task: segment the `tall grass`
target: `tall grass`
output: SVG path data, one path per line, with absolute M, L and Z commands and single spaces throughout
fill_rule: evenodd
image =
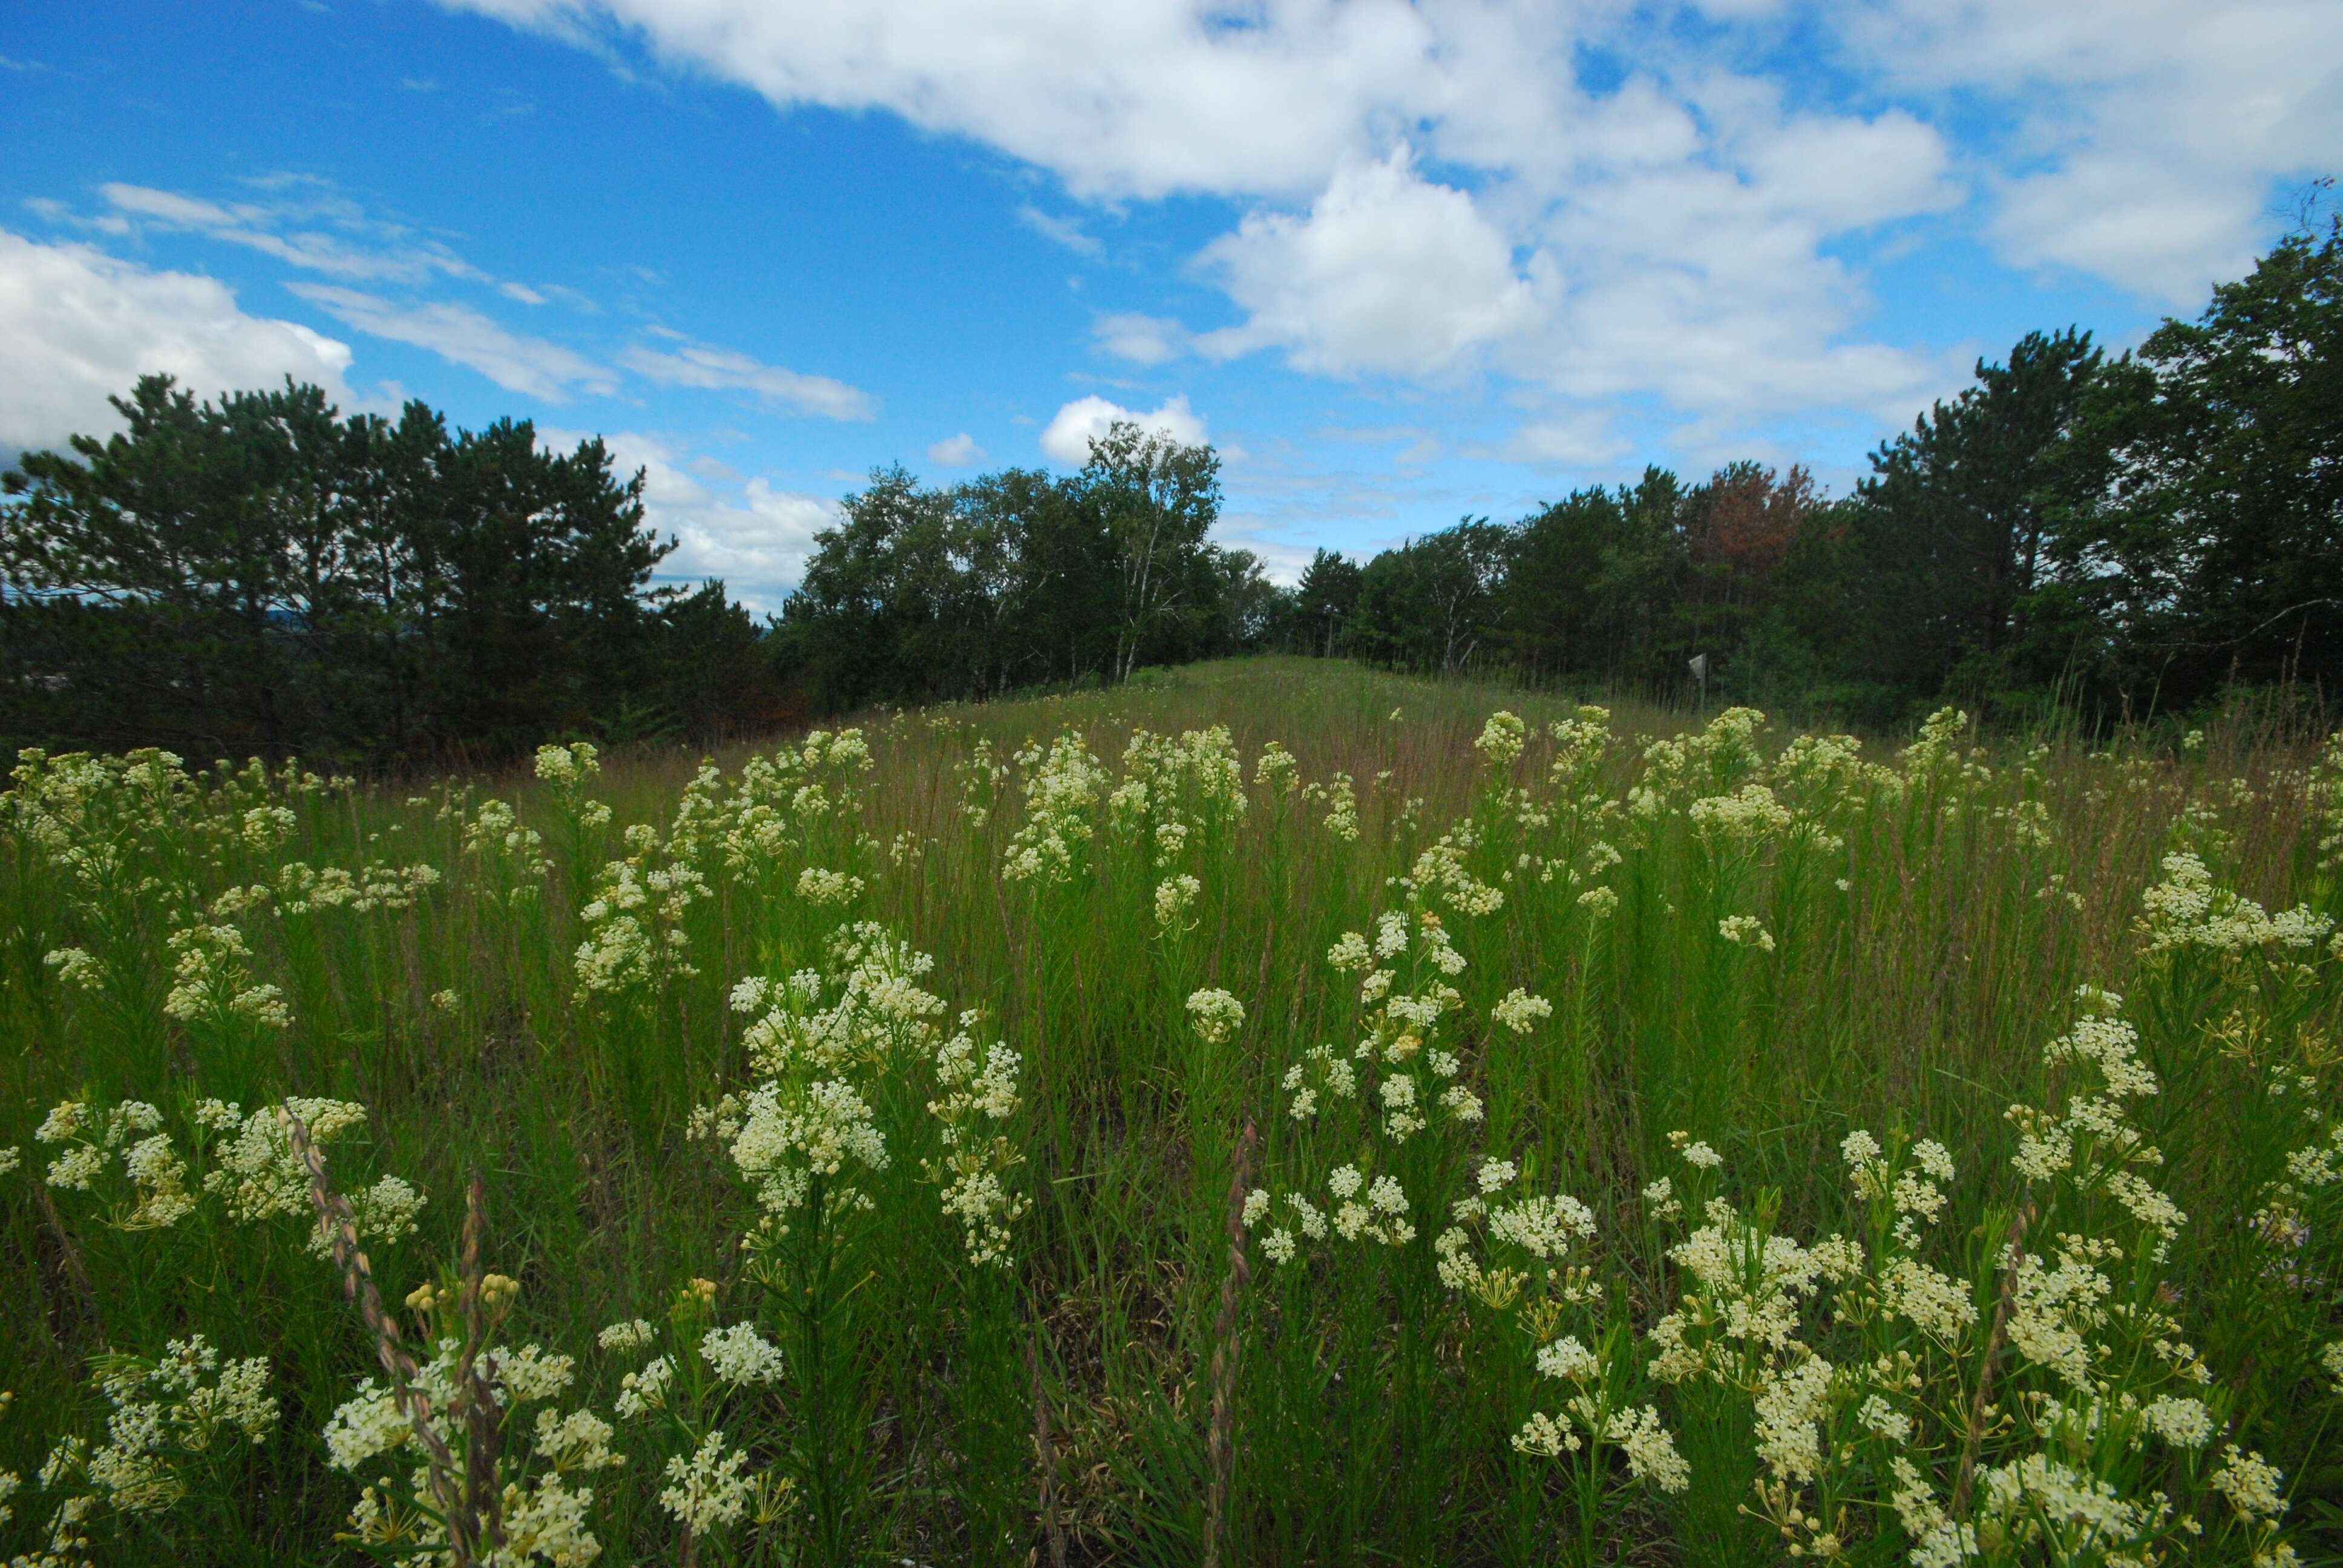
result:
M 162 757 L 25 759 L 5 804 L 0 1050 L 1 1279 L 0 1469 L 19 1478 L 0 1539 L 28 1562 L 649 1561 L 709 1563 L 1579 1563 L 2314 1561 L 2341 1549 L 2338 1020 L 2343 752 L 2243 719 L 2175 741 L 1979 740 L 1949 714 L 1905 748 L 1778 734 L 1742 709 L 1703 722 L 1266 659 L 1074 698 L 900 714 L 709 760 L 550 749 L 531 770 L 404 792 Z M 361 1251 L 386 1318 L 353 1307 Z

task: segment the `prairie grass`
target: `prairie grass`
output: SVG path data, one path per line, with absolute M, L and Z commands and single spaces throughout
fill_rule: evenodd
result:
M 2 1549 L 29 1563 L 636 1562 L 851 1563 L 2281 1563 L 2343 1551 L 2343 1313 L 2338 1026 L 2343 749 L 2244 715 L 2184 737 L 1978 739 L 1953 714 L 1892 743 L 1788 735 L 1738 709 L 1704 722 L 1288 659 L 1199 667 L 1102 693 L 893 715 L 709 759 L 549 748 L 529 769 L 399 789 L 158 758 L 25 758 L 0 819 L 0 1196 Z M 361 1251 L 384 1308 L 374 1324 L 352 1303 Z

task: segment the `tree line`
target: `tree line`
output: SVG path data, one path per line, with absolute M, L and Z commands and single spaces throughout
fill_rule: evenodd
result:
M 2059 703 L 2107 720 L 2188 708 L 2235 684 L 2293 684 L 2317 698 L 2343 680 L 2343 224 L 2287 237 L 2242 280 L 2221 286 L 2197 321 L 2168 320 L 2133 351 L 2109 357 L 2081 329 L 2026 334 L 2002 362 L 1978 361 L 1974 383 L 1876 449 L 1852 496 L 1820 498 L 1806 471 L 1734 463 L 1696 486 L 1654 467 L 1631 487 L 1584 488 L 1506 526 L 1471 518 L 1359 564 L 1322 550 L 1295 592 L 1292 645 L 1421 670 L 1507 668 L 1527 678 L 1683 690 L 1692 657 L 1707 654 L 1724 695 L 1797 703 L 1880 724 L 1903 719 L 1949 696 L 2016 715 Z
M 510 753 L 554 734 L 706 739 L 872 703 L 990 698 L 1031 686 L 1121 680 L 1140 667 L 1272 648 L 1430 672 L 1503 671 L 1532 681 L 1681 694 L 1702 655 L 1719 695 L 1890 725 L 1951 697 L 2014 717 L 2062 704 L 2105 720 L 2189 708 L 2236 684 L 2288 684 L 2318 698 L 2343 672 L 2343 220 L 2289 235 L 2193 321 L 2168 320 L 2134 350 L 2109 357 L 2081 329 L 2032 333 L 1875 451 L 1852 495 L 1824 497 L 1806 470 L 1735 462 L 1694 484 L 1655 467 L 1632 485 L 1583 487 L 1509 523 L 1472 517 L 1360 562 L 1321 549 L 1294 588 L 1273 585 L 1255 554 L 1214 544 L 1221 473 L 1213 449 L 1119 423 L 1071 476 L 1015 467 L 938 488 L 893 466 L 846 498 L 779 615 L 760 623 L 713 580 L 691 590 L 652 584 L 672 545 L 646 524 L 640 475 L 620 477 L 598 439 L 553 453 L 523 420 L 458 432 L 420 402 L 397 418 L 339 415 L 312 386 L 198 400 L 161 377 L 118 400 L 122 431 L 25 456 L 0 484 L 0 744 L 166 745 L 196 756 L 301 753 L 374 764 Z
M 1221 505 L 1216 452 L 1120 421 L 1091 443 L 1087 464 L 1071 477 L 1014 467 L 946 487 L 923 487 L 900 466 L 874 472 L 868 488 L 842 499 L 840 523 L 817 536 L 817 549 L 774 628 L 777 658 L 820 707 L 841 709 L 875 701 L 984 699 L 1030 685 L 1121 680 L 1136 668 L 1255 649 L 1277 642 L 1292 595 L 1270 583 L 1259 557 L 1208 539 Z
M 508 755 L 557 733 L 705 733 L 769 721 L 782 697 L 761 628 L 714 582 L 693 592 L 649 586 L 671 545 L 645 524 L 640 475 L 621 478 L 598 438 L 552 453 L 525 420 L 455 432 L 427 405 L 410 401 L 398 419 L 338 414 L 317 387 L 297 385 L 202 402 L 165 377 L 147 377 L 116 404 L 124 428 L 106 440 L 76 436 L 66 452 L 30 452 L 1 480 L 0 739 L 15 745 L 166 746 L 198 759 L 296 754 L 362 765 Z

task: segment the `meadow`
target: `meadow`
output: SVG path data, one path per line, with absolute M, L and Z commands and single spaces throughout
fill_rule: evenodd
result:
M 2324 1563 L 2343 1552 L 2343 739 L 2250 707 L 2195 729 L 1982 738 L 1955 711 L 1895 739 L 1789 733 L 1747 709 L 1670 716 L 1286 658 L 1154 673 L 1107 692 L 882 715 L 710 759 L 550 747 L 517 771 L 397 788 L 156 754 L 23 757 L 0 809 L 0 1553 L 15 1563 L 1399 1564 Z

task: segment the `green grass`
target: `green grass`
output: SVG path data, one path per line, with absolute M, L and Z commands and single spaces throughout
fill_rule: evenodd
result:
M 2343 1549 L 2336 1429 L 2342 1185 L 2318 1156 L 2337 1120 L 2338 875 L 2318 859 L 2343 805 L 2316 739 L 2237 719 L 2184 744 L 1940 737 L 1820 751 L 1777 732 L 1622 709 L 1599 731 L 1564 701 L 1300 659 L 1200 666 L 1107 692 L 866 718 L 852 746 L 613 757 L 571 785 L 523 770 L 411 791 L 136 763 L 28 765 L 0 823 L 0 1146 L 23 1149 L 0 1210 L 0 1470 L 22 1477 L 0 1549 L 39 1554 L 64 1499 L 86 1495 L 89 1561 L 264 1563 L 361 1561 L 348 1515 L 363 1484 L 416 1487 L 417 1451 L 334 1469 L 321 1433 L 378 1361 L 295 1180 L 274 1218 L 243 1218 L 202 1180 L 237 1158 L 196 1112 L 212 1096 L 255 1113 L 287 1094 L 361 1103 L 365 1120 L 323 1146 L 332 1185 L 355 1196 L 396 1175 L 427 1198 L 414 1234 L 366 1241 L 373 1272 L 419 1362 L 436 1333 L 575 1357 L 569 1386 L 507 1409 L 499 1453 L 522 1519 L 545 1480 L 582 1496 L 605 1562 L 1475 1563 L 1906 1561 L 1927 1529 L 1898 1458 L 1993 1562 L 2098 1562 L 2132 1549 L 2242 1565 L 2281 1538 L 2229 1501 L 2228 1443 L 2283 1472 L 2285 1538 L 2309 1562 Z M 161 1410 L 153 1508 L 93 1473 L 35 1478 L 61 1437 L 109 1438 L 94 1357 L 151 1356 L 198 1332 L 226 1358 L 266 1357 L 279 1418 L 256 1441 L 177 1413 L 155 1381 L 115 1392 Z M 767 1221 L 727 1141 L 753 1088 L 801 1111 L 817 1081 L 851 1084 L 888 1159 L 845 1158 Z M 34 1137 L 61 1101 L 150 1102 L 185 1169 L 189 1211 L 161 1226 L 103 1133 L 87 1191 L 42 1183 L 67 1145 Z M 1015 1108 L 935 1114 L 954 1086 L 936 1052 L 964 1010 L 976 1060 L 997 1040 L 1017 1054 Z M 660 1495 L 717 1429 L 752 1492 L 690 1533 Z M 536 1408 L 611 1419 L 623 1465 L 592 1469 L 532 1442 Z M 1930 1266 L 1971 1317 L 1933 1336 L 1881 1294 L 1898 1258 Z M 1309 1237 L 1291 1194 L 1337 1221 L 1345 1164 L 1404 1198 L 1353 1239 Z M 709 1326 L 744 1323 L 779 1350 L 777 1376 L 728 1385 L 696 1347 Z M 946 1189 L 996 1177 L 1006 1257 L 976 1262 Z M 1405 921 L 1385 996 L 1328 955 L 1391 912 Z M 1900 1241 L 1893 1187 L 1933 1140 L 1958 1169 Z M 2058 1121 L 2081 1099 L 2065 1169 L 2021 1174 L 2019 1105 Z M 459 1305 L 470 1176 L 481 1178 L 473 1277 L 518 1281 L 510 1314 Z M 2132 1044 L 2046 1057 L 2056 1039 L 2109 1040 L 2083 986 L 2118 993 Z M 840 957 L 834 933 L 865 920 L 935 962 Z M 665 1406 L 619 1420 L 622 1379 L 672 1352 Z M 760 1017 L 783 1031 L 824 1009 L 840 1035 L 757 1060 Z M 2141 1412 L 2155 1397 L 2199 1401 L 2208 1431 L 2175 1442 Z M 939 1004 L 891 1014 L 856 990 L 890 975 Z M 1500 709 L 1525 721 L 1520 756 L 1474 745 Z M 1867 1193 L 1841 1145 L 1863 1131 L 1884 1161 Z M 1538 1416 L 1580 1444 L 1547 1456 L 1514 1441 Z M 1680 1490 L 1637 1421 L 1647 1405 L 1687 1472 Z M 1356 838 L 1329 829 L 1337 774 L 1355 786 Z M 1201 1029 L 1193 996 L 1233 997 L 1243 1022 Z M 656 1344 L 605 1350 L 598 1331 L 639 1318 Z M 2082 1382 L 2061 1376 L 2052 1332 L 2085 1344 Z M 1028 794 L 1061 734 L 1056 808 Z M 2188 1216 L 2159 1248 L 2149 1189 Z M 777 1000 L 805 969 L 827 977 L 820 999 Z M 1773 1343 L 1719 1325 L 1787 1314 Z M 2107 1089 L 2136 1058 L 2158 1092 Z M 1465 1209 L 1492 1159 L 1516 1173 Z M 2073 1522 L 2094 1484 L 2101 1534 Z

